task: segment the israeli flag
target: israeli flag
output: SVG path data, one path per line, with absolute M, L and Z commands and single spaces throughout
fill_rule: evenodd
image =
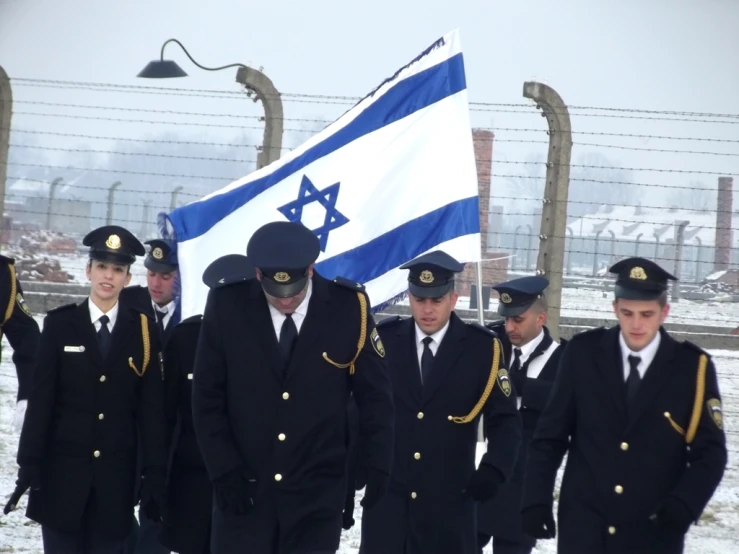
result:
M 442 249 L 463 263 L 480 260 L 480 231 L 478 189 L 463 58 L 457 30 L 444 36 L 385 81 L 332 124 L 281 159 L 197 201 L 181 207 L 166 215 L 178 249 L 182 319 L 204 311 L 208 290 L 201 280 L 204 270 L 214 259 L 229 253 L 244 254 L 251 234 L 267 222 L 286 220 L 303 223 L 319 237 L 321 250 L 315 269 L 326 278 L 344 277 L 365 284 L 374 311 L 403 297 L 407 290 L 407 272 L 396 268 L 427 251 Z

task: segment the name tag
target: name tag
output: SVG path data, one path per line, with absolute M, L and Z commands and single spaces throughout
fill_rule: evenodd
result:
M 193 378 L 193 374 L 191 373 L 190 372 L 187 376 L 188 380 L 192 380 Z
M 64 352 L 84 352 L 85 350 L 85 346 L 83 345 L 79 345 L 81 346 L 64 346 Z

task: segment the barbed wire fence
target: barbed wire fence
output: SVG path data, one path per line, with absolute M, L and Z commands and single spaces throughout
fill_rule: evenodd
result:
M 157 236 L 156 215 L 198 199 L 248 175 L 255 168 L 265 116 L 241 91 L 141 86 L 13 78 L 14 98 L 5 204 L 6 222 L 1 248 L 18 254 L 43 251 L 43 242 L 55 236 L 54 256 L 64 259 L 64 269 L 78 280 L 84 272 L 84 259 L 76 255 L 85 232 L 101 224 L 114 223 L 128 227 L 144 241 Z M 564 275 L 569 279 L 598 278 L 616 258 L 636 254 L 654 258 L 671 271 L 676 267 L 677 251 L 681 249 L 679 274 L 686 290 L 697 290 L 715 270 L 735 268 L 739 258 L 733 233 L 738 224 L 731 201 L 732 177 L 739 174 L 739 114 L 570 105 L 573 141 Z M 486 265 L 500 270 L 500 275 L 534 273 L 539 246 L 539 229 L 549 136 L 540 113 L 532 103 L 470 102 L 473 128 L 492 132 L 492 157 L 477 159 L 478 165 L 489 167 L 491 197 L 486 237 Z M 283 154 L 323 129 L 360 99 L 352 96 L 281 93 L 285 108 Z M 683 243 L 677 249 L 675 229 L 685 220 Z M 729 258 L 717 263 L 717 249 Z M 719 195 L 719 178 L 723 179 L 724 192 Z

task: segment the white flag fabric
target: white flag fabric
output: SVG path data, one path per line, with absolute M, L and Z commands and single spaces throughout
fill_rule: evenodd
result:
M 326 278 L 344 277 L 365 284 L 374 311 L 402 297 L 407 289 L 407 272 L 396 268 L 427 251 L 440 248 L 463 263 L 480 261 L 480 230 L 478 188 L 463 57 L 457 30 L 441 38 L 384 82 L 328 127 L 279 160 L 199 200 L 176 209 L 167 216 L 176 244 L 179 263 L 182 319 L 203 312 L 209 289 L 201 282 L 204 269 L 219 256 L 232 253 L 244 254 L 252 232 L 270 221 L 299 221 L 317 234 L 322 248 L 315 269 Z

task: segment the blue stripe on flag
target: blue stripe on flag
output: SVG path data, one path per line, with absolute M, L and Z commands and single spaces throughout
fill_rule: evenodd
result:
M 479 197 L 476 196 L 456 201 L 408 222 L 358 247 L 322 261 L 316 264 L 316 269 L 323 276 L 331 279 L 341 276 L 364 284 L 382 275 L 441 243 L 462 236 L 480 232 L 479 217 Z
M 182 242 L 203 235 L 217 223 L 263 192 L 317 160 L 336 151 L 357 139 L 362 137 L 457 93 L 466 88 L 466 83 L 462 52 L 441 63 L 399 82 L 343 128 L 309 149 L 301 155 L 275 170 L 270 174 L 223 194 L 217 195 L 206 200 L 177 208 L 168 216 L 176 234 L 177 241 Z

